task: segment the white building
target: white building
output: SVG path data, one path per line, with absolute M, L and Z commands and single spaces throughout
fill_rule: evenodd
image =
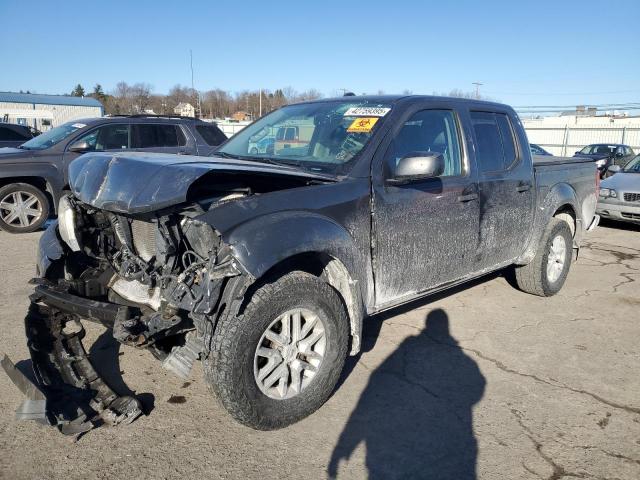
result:
M 525 117 L 521 119 L 530 142 L 541 146 L 554 155 L 571 156 L 586 145 L 600 143 L 624 144 L 630 146 L 636 153 L 640 153 L 640 117 L 619 117 L 570 115 L 557 116 L 529 119 Z
M 61 124 L 75 119 L 101 117 L 104 113 L 103 105 L 96 99 L 89 97 L 79 97 L 59 95 L 49 95 L 6 92 L 0 92 L 0 121 L 31 126 L 39 130 L 44 131 Z
M 174 113 L 181 116 L 190 117 L 194 117 L 195 115 L 195 108 L 189 103 L 184 102 L 180 102 L 174 109 Z

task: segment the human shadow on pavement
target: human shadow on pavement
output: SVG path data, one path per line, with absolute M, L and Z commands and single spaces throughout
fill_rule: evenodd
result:
M 405 339 L 387 359 L 372 372 L 367 385 L 340 436 L 332 455 L 328 470 L 329 478 L 336 478 L 342 461 L 348 461 L 359 444 L 364 444 L 369 479 L 411 478 L 464 480 L 476 478 L 477 443 L 473 430 L 473 407 L 483 396 L 486 382 L 477 365 L 459 346 L 449 332 L 449 318 L 443 309 L 434 309 L 427 315 L 424 329 L 418 334 Z

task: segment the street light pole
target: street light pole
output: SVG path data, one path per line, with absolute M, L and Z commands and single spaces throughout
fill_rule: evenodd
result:
M 473 86 L 474 84 L 476 89 L 475 92 L 475 98 L 478 99 L 480 98 L 479 91 L 479 87 L 483 85 L 483 83 L 477 82 L 472 82 Z

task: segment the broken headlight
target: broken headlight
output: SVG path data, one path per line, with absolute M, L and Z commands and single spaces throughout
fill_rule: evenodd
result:
M 67 195 L 61 197 L 58 208 L 58 226 L 60 235 L 66 244 L 74 251 L 80 251 L 80 246 L 77 236 L 76 225 L 76 213 Z

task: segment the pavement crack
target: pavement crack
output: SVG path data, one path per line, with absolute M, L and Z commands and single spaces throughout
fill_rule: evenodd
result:
M 557 463 L 551 456 L 544 452 L 543 447 L 545 446 L 538 440 L 537 440 L 531 429 L 523 422 L 521 412 L 515 409 L 511 409 L 511 413 L 513 414 L 521 428 L 534 446 L 536 451 L 541 458 L 552 468 L 552 472 L 550 476 L 546 477 L 546 480 L 558 480 L 565 477 L 583 478 L 592 477 L 585 473 L 577 473 L 568 471 L 562 466 Z M 536 473 L 528 469 L 526 469 L 532 473 Z M 540 478 L 544 478 L 537 474 Z
M 622 410 L 628 413 L 636 414 L 640 414 L 640 408 L 626 405 L 609 400 L 597 394 L 585 390 L 572 387 L 560 382 L 550 381 L 533 374 L 524 373 L 509 367 L 500 361 L 484 354 L 478 350 L 448 343 L 435 338 L 428 334 L 424 334 L 435 343 L 453 348 L 458 348 L 471 353 L 484 360 L 491 363 L 499 369 L 505 372 L 534 380 L 534 381 L 556 388 L 564 389 L 576 393 L 591 397 L 591 398 L 612 408 Z

